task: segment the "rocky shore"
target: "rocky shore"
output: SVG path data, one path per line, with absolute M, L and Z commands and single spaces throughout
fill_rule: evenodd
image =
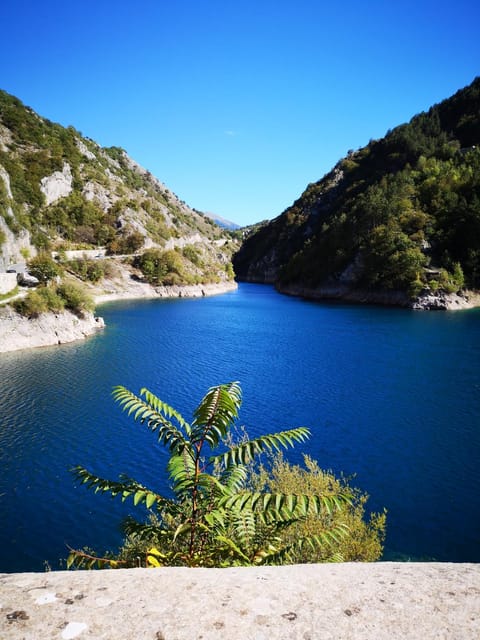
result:
M 29 319 L 18 314 L 9 306 L 0 309 L 0 353 L 15 351 L 23 349 L 63 344 L 83 339 L 94 334 L 105 327 L 102 318 L 96 317 L 90 313 L 85 314 L 82 318 L 68 311 L 42 314 L 37 318 Z
M 91 639 L 122 640 L 189 640 L 193 639 L 318 640 L 475 640 L 480 637 L 480 565 L 440 563 L 385 563 L 381 562 L 299 565 L 276 567 L 209 569 L 168 568 L 9 574 L 0 574 L 0 637 L 11 640 Z
M 131 280 L 124 286 L 105 287 L 103 292 L 96 292 L 95 299 L 97 305 L 111 301 L 135 299 L 173 298 L 180 297 L 192 298 L 209 296 L 222 294 L 236 289 L 238 285 L 233 281 L 218 283 L 195 285 L 173 286 L 159 286 L 155 287 L 144 282 L 138 282 Z
M 82 319 L 67 310 L 61 313 L 48 313 L 42 314 L 37 318 L 28 319 L 18 314 L 10 306 L 0 307 L 0 353 L 63 344 L 87 338 L 105 327 L 103 319 L 87 313 Z M 92 291 L 97 305 L 107 302 L 117 300 L 183 297 L 200 297 L 220 294 L 233 290 L 238 286 L 235 282 L 227 282 L 215 284 L 165 287 L 153 287 L 147 283 L 126 279 L 123 285 L 116 282 L 113 288 L 111 284 L 105 289 Z
M 389 291 L 354 289 L 340 283 L 335 285 L 312 288 L 292 285 L 277 287 L 279 292 L 288 295 L 314 300 L 337 300 L 365 304 L 373 304 L 404 307 L 419 310 L 465 310 L 480 306 L 480 296 L 479 292 L 466 291 L 461 294 L 440 292 L 436 293 L 425 293 L 412 300 L 404 291 Z

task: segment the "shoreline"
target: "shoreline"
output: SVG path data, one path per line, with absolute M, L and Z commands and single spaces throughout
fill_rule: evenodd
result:
M 446 311 L 467 310 L 480 307 L 480 292 L 467 290 L 463 294 L 438 292 L 434 294 L 427 293 L 413 300 L 401 291 L 376 291 L 360 289 L 352 289 L 344 285 L 336 285 L 311 288 L 294 285 L 281 287 L 275 285 L 276 290 L 282 294 L 317 301 L 335 300 L 340 302 L 370 305 L 378 305 L 396 307 L 401 307 L 414 310 L 437 311 Z
M 0 354 L 20 351 L 28 349 L 60 345 L 82 340 L 102 330 L 105 325 L 102 317 L 97 317 L 92 313 L 85 313 L 82 318 L 69 311 L 43 313 L 36 318 L 30 319 L 20 315 L 10 307 L 7 306 L 0 311 Z
M 196 285 L 185 285 L 163 286 L 155 287 L 146 283 L 138 282 L 136 283 L 132 282 L 127 289 L 114 290 L 106 293 L 98 293 L 94 294 L 94 298 L 96 306 L 111 302 L 126 300 L 145 299 L 143 300 L 162 298 L 189 298 L 206 297 L 223 294 L 238 288 L 238 284 L 234 281 Z
M 65 344 L 85 339 L 94 335 L 106 327 L 102 316 L 87 313 L 82 319 L 67 310 L 61 313 L 50 312 L 42 314 L 37 318 L 29 319 L 20 315 L 14 311 L 12 307 L 6 305 L 0 309 L 0 354 Z M 132 281 L 129 287 L 106 293 L 92 292 L 96 307 L 108 302 L 131 300 L 166 298 L 193 298 L 219 295 L 234 290 L 238 287 L 237 282 L 214 283 L 203 285 L 193 285 L 166 287 L 153 287 L 145 283 Z

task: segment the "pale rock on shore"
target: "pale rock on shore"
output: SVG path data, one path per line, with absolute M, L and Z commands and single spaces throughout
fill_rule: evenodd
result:
M 145 282 L 136 282 L 130 279 L 128 286 L 116 287 L 105 292 L 95 294 L 95 303 L 100 304 L 111 301 L 137 299 L 173 298 L 180 297 L 191 298 L 217 295 L 234 290 L 238 287 L 237 283 L 232 281 L 228 282 L 194 285 L 170 286 L 159 286 L 155 287 Z
M 18 314 L 10 307 L 5 307 L 0 310 L 0 353 L 15 351 L 28 348 L 41 347 L 67 343 L 82 339 L 92 335 L 104 327 L 104 321 L 90 313 L 86 313 L 82 319 L 69 311 L 64 311 L 60 313 L 45 313 L 36 318 L 29 319 Z
M 480 564 L 422 563 L 386 563 L 380 562 L 300 565 L 273 567 L 242 567 L 223 569 L 183 568 L 133 569 L 13 574 L 0 574 L 0 637 L 10 640 L 49 640 L 53 639 L 104 640 L 218 640 L 375 640 L 477 640 L 480 636 Z
M 410 299 L 404 291 L 390 291 L 355 289 L 341 283 L 321 286 L 314 288 L 310 288 L 297 285 L 290 285 L 278 287 L 279 292 L 288 295 L 314 300 L 326 300 L 330 299 L 363 304 L 373 304 L 404 307 L 419 310 L 465 310 L 480 307 L 480 293 L 471 291 L 466 291 L 461 294 L 440 292 L 436 293 L 424 293 L 414 300 Z

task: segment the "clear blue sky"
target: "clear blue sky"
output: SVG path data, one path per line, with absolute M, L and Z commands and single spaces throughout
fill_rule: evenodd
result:
M 480 3 L 476 0 L 333 1 L 311 0 L 137 0 L 28 1 L 18 0 L 2 4 L 0 48 L 0 87 L 16 96 L 44 116 L 65 126 L 72 125 L 104 146 L 119 145 L 192 207 L 214 213 L 244 225 L 278 215 L 299 196 L 308 183 L 319 179 L 348 151 L 362 146 L 470 83 L 480 72 Z

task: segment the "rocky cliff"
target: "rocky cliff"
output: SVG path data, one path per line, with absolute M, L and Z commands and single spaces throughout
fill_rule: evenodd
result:
M 430 308 L 448 307 L 448 297 L 465 289 L 480 290 L 480 78 L 476 78 L 472 83 L 451 97 L 392 130 L 382 139 L 372 140 L 364 147 L 355 151 L 351 150 L 319 181 L 308 185 L 303 194 L 282 214 L 248 234 L 234 259 L 234 269 L 239 280 L 273 283 L 282 291 L 315 292 L 315 297 L 351 297 L 389 300 L 415 307 Z
M 197 210 L 190 208 L 148 171 L 137 163 L 120 147 L 103 148 L 71 127 L 64 128 L 41 117 L 15 97 L 0 90 L 0 269 L 32 257 L 39 251 L 105 248 L 109 254 L 129 254 L 153 247 L 177 250 L 191 273 L 203 281 L 229 280 L 231 276 L 226 267 L 236 246 L 234 236 Z M 188 252 L 179 251 L 188 246 L 195 246 L 198 260 L 189 264 Z
M 36 318 L 29 319 L 21 316 L 9 307 L 2 307 L 0 311 L 0 353 L 30 348 L 41 347 L 67 343 L 83 339 L 94 334 L 105 327 L 102 317 L 96 317 L 90 313 L 85 313 L 83 317 L 79 317 L 67 310 L 60 313 L 45 313 Z

